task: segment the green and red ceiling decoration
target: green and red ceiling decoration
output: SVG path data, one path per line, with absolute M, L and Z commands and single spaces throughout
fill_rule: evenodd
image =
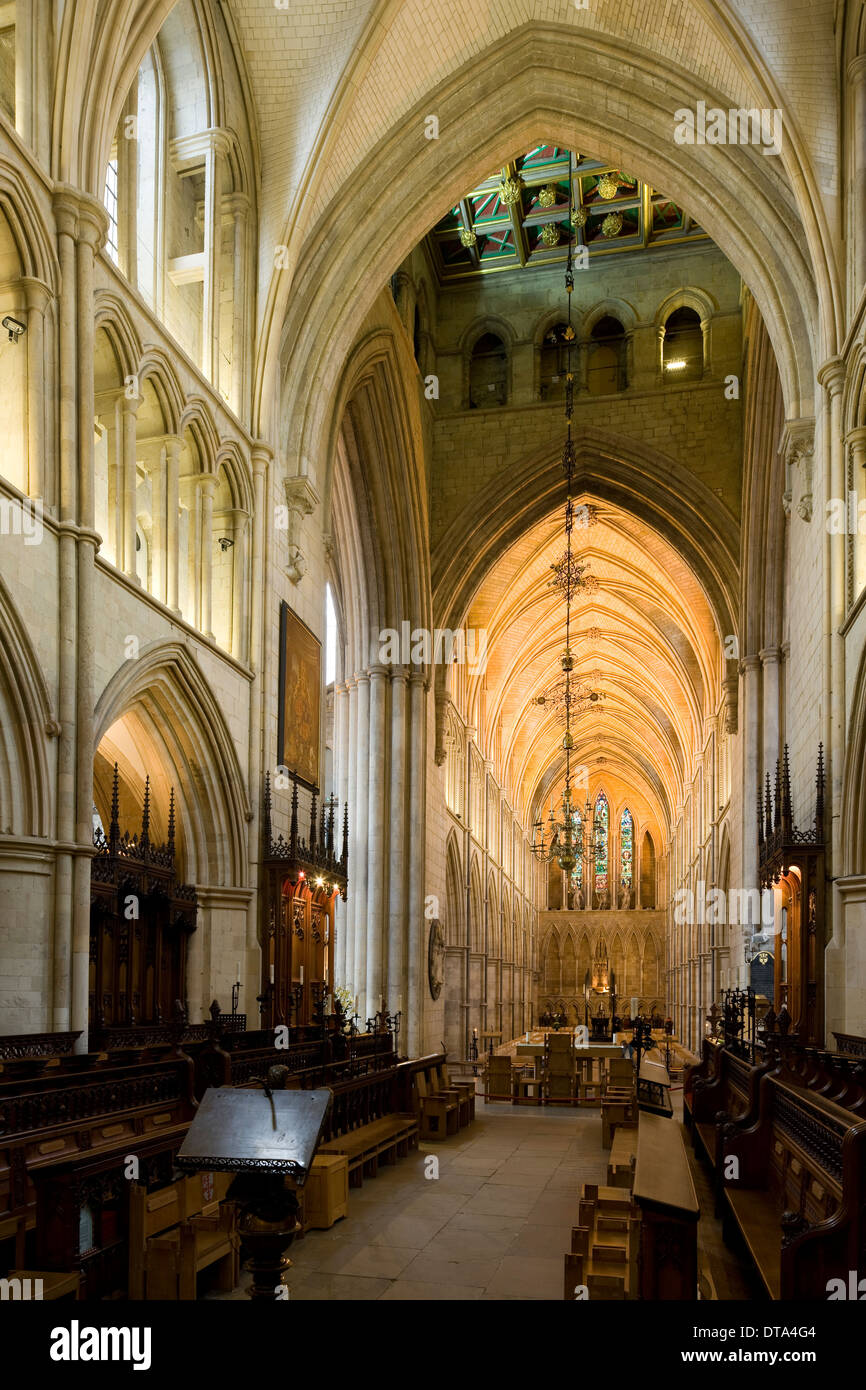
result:
M 573 155 L 574 223 L 569 222 L 568 176 L 569 152 L 557 146 L 540 145 L 509 163 L 470 192 L 438 222 L 427 238 L 440 281 L 444 284 L 498 271 L 559 265 L 565 261 L 569 239 L 578 247 L 587 247 L 590 258 L 615 252 L 659 248 L 707 239 L 706 234 L 676 203 L 621 169 L 577 153 Z

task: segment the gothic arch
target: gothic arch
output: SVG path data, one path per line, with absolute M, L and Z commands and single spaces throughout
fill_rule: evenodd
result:
M 21 177 L 20 172 L 4 160 L 0 160 L 0 214 L 5 218 L 17 251 L 23 276 L 41 281 L 56 295 L 59 287 L 59 264 L 53 243 L 53 238 L 36 201 Z
M 96 705 L 95 744 L 97 748 L 120 720 L 127 721 L 129 741 L 143 760 L 162 770 L 165 780 L 176 787 L 179 828 L 186 847 L 187 872 L 197 884 L 244 887 L 247 880 L 247 824 L 251 816 L 242 770 L 216 694 L 209 685 L 190 650 L 181 641 L 151 645 L 117 671 L 103 691 Z
M 378 154 L 386 196 L 373 207 L 348 198 L 328 207 L 303 245 L 294 277 L 273 277 L 265 310 L 265 337 L 259 363 L 257 399 L 270 400 L 269 380 L 276 364 L 274 333 L 282 333 L 284 310 L 296 355 L 287 383 L 284 407 L 292 428 L 291 454 L 312 454 L 330 412 L 336 375 L 346 349 L 336 353 L 337 335 L 347 345 L 379 286 L 438 216 L 480 177 L 530 140 L 541 138 L 572 149 L 580 127 L 582 146 L 634 169 L 689 208 L 753 288 L 769 326 L 782 374 L 789 415 L 810 412 L 813 395 L 812 321 L 819 320 L 826 342 L 835 345 L 839 318 L 836 274 L 823 245 L 827 235 L 819 196 L 800 196 L 800 223 L 786 218 L 792 200 L 783 179 L 757 151 L 725 149 L 724 157 L 709 158 L 698 148 L 677 147 L 671 138 L 670 111 L 658 101 L 660 62 L 643 50 L 629 47 L 630 103 L 620 112 L 592 115 L 600 64 L 615 86 L 624 81 L 620 47 L 599 32 L 548 30 L 529 24 L 469 59 L 475 100 L 466 106 L 464 71 L 454 74 L 426 92 L 414 113 L 406 113 L 380 144 Z M 670 68 L 669 77 L 685 105 L 706 97 L 706 83 L 693 72 Z M 812 183 L 795 136 L 782 159 L 798 190 Z M 415 134 L 435 97 L 441 137 L 420 152 Z M 544 74 L 545 103 L 527 110 L 526 87 L 536 67 Z M 734 190 L 748 176 L 752 197 L 746 207 Z M 373 251 L 373 260 L 357 256 L 358 234 Z M 729 34 L 744 64 L 743 44 Z M 346 245 L 347 253 L 335 256 L 333 247 Z M 397 214 L 412 204 L 414 217 Z M 821 282 L 822 299 L 816 294 L 815 275 Z
M 0 835 L 44 837 L 50 833 L 51 816 L 50 771 L 47 738 L 60 733 L 52 708 L 49 691 L 27 629 L 2 579 L 0 579 Z
M 118 295 L 102 290 L 95 297 L 94 313 L 96 330 L 102 330 L 111 344 L 123 379 L 141 374 L 142 348 L 139 335 L 126 306 Z
M 847 875 L 861 875 L 866 873 L 866 650 L 859 663 L 848 725 L 850 733 L 847 743 L 843 775 L 841 818 L 843 833 L 843 872 Z
M 465 896 L 462 880 L 460 854 L 456 834 L 452 831 L 448 837 L 446 845 L 446 914 L 445 929 L 446 945 L 456 947 L 463 946 L 465 938 L 463 927 Z

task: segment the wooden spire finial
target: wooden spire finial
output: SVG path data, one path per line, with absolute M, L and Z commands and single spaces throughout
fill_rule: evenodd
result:
M 113 851 L 119 841 L 120 836 L 119 825 L 119 764 L 115 762 L 113 771 L 109 839 L 110 847 Z

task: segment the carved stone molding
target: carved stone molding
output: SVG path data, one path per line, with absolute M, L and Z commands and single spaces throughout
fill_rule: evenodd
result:
M 288 522 L 287 526 L 288 558 L 286 569 L 287 576 L 293 584 L 298 584 L 307 570 L 307 560 L 301 548 L 300 541 L 304 519 L 313 513 L 320 500 L 318 493 L 306 475 L 298 475 L 284 480 Z
M 800 496 L 797 508 L 799 516 L 807 523 L 811 521 L 813 509 L 813 482 L 815 422 L 813 418 L 786 421 L 779 446 L 785 460 L 785 490 L 782 498 L 786 512 L 790 513 L 794 489 L 793 485 L 795 470 L 800 470 Z

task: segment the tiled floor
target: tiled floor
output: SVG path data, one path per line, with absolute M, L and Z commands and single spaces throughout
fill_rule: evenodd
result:
M 582 1182 L 605 1182 L 607 1155 L 602 1149 L 600 1111 L 485 1104 L 479 1098 L 474 1125 L 443 1143 L 427 1145 L 350 1192 L 348 1216 L 328 1231 L 311 1231 L 290 1249 L 292 1267 L 287 1277 L 292 1300 L 562 1300 L 564 1253 L 569 1247 Z M 710 1204 L 701 1220 L 701 1250 L 711 1262 L 720 1298 L 749 1296 L 737 1283 L 737 1265 L 724 1250 Z M 438 1177 L 427 1176 L 429 1156 L 438 1159 Z M 244 1297 L 240 1288 L 229 1297 Z

